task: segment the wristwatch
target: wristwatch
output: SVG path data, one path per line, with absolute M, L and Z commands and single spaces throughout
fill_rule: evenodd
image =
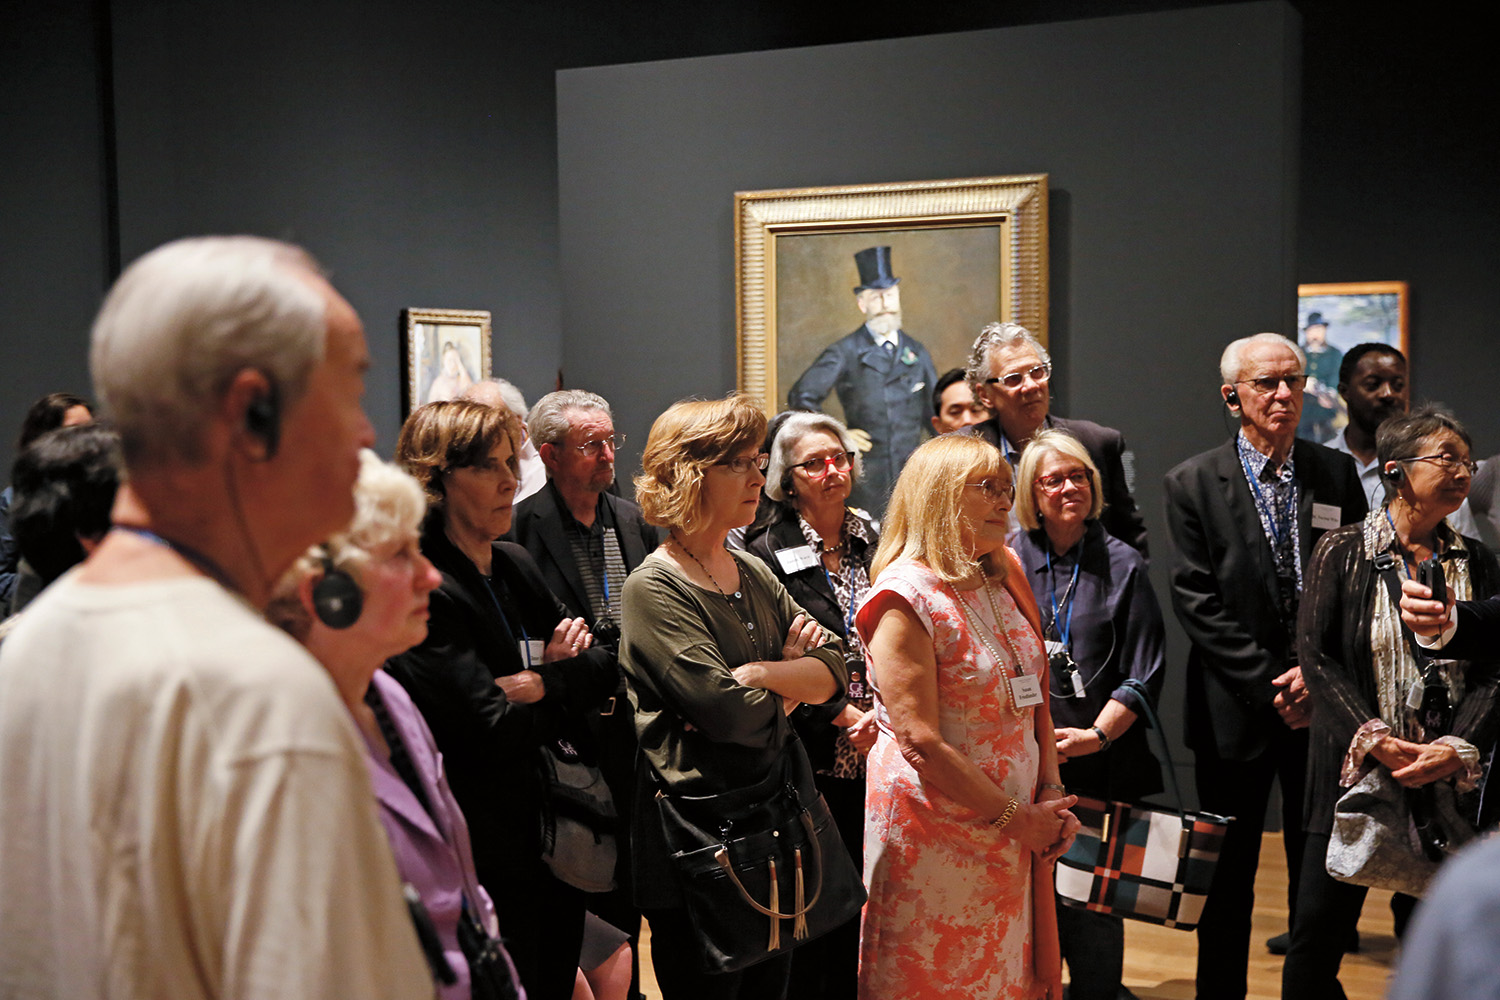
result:
M 1098 724 L 1091 726 L 1091 730 L 1097 735 L 1100 741 L 1100 745 L 1099 749 L 1101 752 L 1107 749 L 1111 745 L 1112 741 L 1105 731 Z

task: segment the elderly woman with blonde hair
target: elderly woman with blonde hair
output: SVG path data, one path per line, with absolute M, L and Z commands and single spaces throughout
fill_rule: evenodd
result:
M 653 790 L 676 796 L 702 798 L 754 787 L 779 774 L 789 754 L 809 771 L 786 715 L 800 703 L 825 703 L 842 695 L 847 679 L 841 644 L 798 606 L 763 562 L 724 547 L 729 529 L 747 525 L 755 516 L 768 457 L 760 450 L 766 427 L 765 415 L 745 396 L 678 402 L 654 422 L 643 456 L 644 473 L 636 479 L 637 498 L 647 522 L 668 529 L 668 538 L 627 579 L 623 595 L 621 662 L 626 674 L 642 753 L 633 842 L 637 901 L 651 924 L 653 965 L 665 1000 L 749 997 L 772 1000 L 785 996 L 790 954 L 784 951 L 741 970 L 715 974 L 702 971 L 700 939 L 671 862 Z
M 1143 708 L 1140 694 L 1125 682 L 1134 678 L 1154 697 L 1161 690 L 1164 662 L 1164 630 L 1161 612 L 1140 553 L 1106 531 L 1099 520 L 1104 506 L 1098 468 L 1081 442 L 1063 430 L 1043 430 L 1032 439 L 1019 460 L 1016 514 L 1022 528 L 1014 547 L 1040 609 L 1047 652 L 1051 703 L 1062 782 L 1074 793 L 1102 800 L 1136 801 L 1161 789 L 1160 769 L 1147 744 L 1145 727 L 1134 725 Z M 1061 948 L 1070 970 L 1070 997 L 1074 1000 L 1114 1000 L 1120 990 L 1124 947 L 1123 920 L 1117 916 L 1058 905 L 1057 915 Z
M 1060 780 L 1046 681 L 1046 662 L 1036 604 L 1006 539 L 1014 489 L 1010 469 L 996 448 L 975 437 L 947 436 L 924 443 L 909 459 L 893 491 L 872 571 L 876 579 L 856 618 L 876 692 L 877 741 L 868 759 L 864 873 L 869 893 L 861 934 L 860 996 L 866 998 L 1061 998 L 1061 980 L 1050 865 L 1068 848 L 1079 826 Z
M 387 660 L 421 642 L 427 633 L 429 595 L 440 582 L 440 574 L 418 549 L 418 530 L 427 504 L 413 479 L 365 450 L 355 490 L 355 517 L 346 529 L 302 556 L 280 581 L 265 614 L 302 644 L 327 670 L 365 742 L 369 775 L 402 881 L 416 890 L 439 945 L 427 954 L 443 1000 L 518 995 L 513 970 L 501 944 L 491 900 L 476 878 L 465 818 L 449 789 L 434 739 L 406 691 L 381 669 Z M 479 959 L 488 950 L 490 962 Z

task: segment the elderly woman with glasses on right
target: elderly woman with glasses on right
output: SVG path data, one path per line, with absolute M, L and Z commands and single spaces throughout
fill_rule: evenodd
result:
M 1047 649 L 1051 702 L 1062 783 L 1073 793 L 1104 800 L 1136 801 L 1161 789 L 1160 769 L 1147 744 L 1145 727 L 1134 724 L 1141 709 L 1137 694 L 1123 684 L 1130 677 L 1142 683 L 1154 698 L 1161 689 L 1164 661 L 1163 618 L 1141 554 L 1105 531 L 1099 519 L 1104 506 L 1097 468 L 1083 444 L 1062 430 L 1043 430 L 1026 447 L 1019 464 L 1016 516 L 1023 530 L 1013 542 L 1041 612 Z M 1114 1000 L 1120 991 L 1124 948 L 1122 917 L 1059 905 L 1057 915 L 1062 955 L 1069 965 L 1071 1000 Z
M 1334 880 L 1325 869 L 1335 804 L 1342 793 L 1370 768 L 1386 768 L 1404 788 L 1455 800 L 1456 809 L 1472 823 L 1479 822 L 1476 783 L 1497 731 L 1496 699 L 1500 660 L 1418 660 L 1391 594 L 1429 557 L 1440 560 L 1450 592 L 1460 599 L 1485 599 L 1500 590 L 1500 564 L 1477 540 L 1459 537 L 1445 522 L 1467 496 L 1473 471 L 1468 433 L 1454 417 L 1434 408 L 1421 408 L 1382 423 L 1376 435 L 1376 450 L 1388 501 L 1361 522 L 1330 531 L 1320 541 L 1306 569 L 1298 625 L 1301 667 L 1314 704 L 1305 815 L 1308 834 L 1290 948 L 1283 969 L 1283 997 L 1288 1000 L 1340 998 L 1345 995 L 1337 977 L 1345 944 L 1354 931 L 1367 888 Z
M 1006 540 L 1014 488 L 1010 469 L 996 448 L 975 437 L 949 435 L 925 442 L 910 457 L 894 489 L 872 571 L 875 583 L 856 620 L 875 687 L 879 734 L 868 761 L 864 871 L 869 894 L 862 925 L 859 995 L 866 1000 L 1010 1000 L 1062 996 L 1050 865 L 1071 843 L 1079 825 L 1060 781 L 1046 679 L 1046 661 L 1035 599 Z

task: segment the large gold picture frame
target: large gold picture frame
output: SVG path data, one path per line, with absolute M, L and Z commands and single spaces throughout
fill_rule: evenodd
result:
M 740 192 L 735 197 L 738 386 L 772 413 L 784 407 L 788 386 L 818 353 L 862 322 L 850 290 L 858 281 L 852 255 L 868 246 L 889 246 L 893 273 L 902 281 L 902 328 L 929 348 L 938 371 L 964 364 L 968 348 L 985 323 L 1000 320 L 1021 323 L 1046 343 L 1048 306 L 1048 194 L 1046 173 L 929 181 Z M 841 416 L 835 398 L 829 397 L 827 410 Z

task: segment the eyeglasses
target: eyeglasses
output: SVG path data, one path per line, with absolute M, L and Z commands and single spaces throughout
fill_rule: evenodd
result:
M 1081 490 L 1092 486 L 1092 472 L 1087 469 L 1079 469 L 1065 475 L 1057 474 L 1040 477 L 1035 480 L 1035 484 L 1048 494 L 1059 494 L 1068 483 Z
M 1257 392 L 1264 395 L 1273 395 L 1283 382 L 1291 392 L 1298 392 L 1303 388 L 1307 380 L 1307 375 L 1295 374 L 1275 376 L 1267 376 L 1251 379 L 1238 380 L 1233 384 L 1240 385 L 1248 384 L 1254 386 Z
M 575 445 L 576 450 L 590 458 L 598 458 L 607 446 L 612 453 L 618 452 L 624 445 L 626 437 L 622 432 L 606 437 L 594 439 L 579 445 Z
M 850 470 L 854 456 L 854 452 L 840 452 L 830 456 L 814 458 L 792 466 L 793 469 L 800 469 L 809 477 L 815 479 L 822 479 L 826 477 L 830 469 L 845 473 Z
M 1463 460 L 1447 453 L 1396 459 L 1397 462 L 1429 462 L 1436 465 L 1449 475 L 1453 475 L 1461 468 L 1466 469 L 1470 476 L 1477 474 L 1478 464 L 1471 460 Z
M 712 464 L 716 467 L 724 468 L 737 475 L 744 475 L 750 472 L 752 468 L 763 472 L 767 468 L 769 461 L 769 455 L 763 452 L 752 457 L 740 457 L 732 459 L 726 459 Z
M 986 479 L 979 482 L 964 483 L 965 486 L 980 489 L 985 499 L 993 503 L 998 503 L 1002 500 L 1013 503 L 1015 495 L 1015 487 L 1013 482 L 1000 486 L 995 479 Z
M 1010 389 L 1020 388 L 1028 377 L 1034 382 L 1039 384 L 1046 383 L 1050 378 L 1053 366 L 1049 363 L 1037 365 L 1023 371 L 1010 373 L 1002 376 L 986 379 L 985 384 L 993 385 L 1000 384 Z

